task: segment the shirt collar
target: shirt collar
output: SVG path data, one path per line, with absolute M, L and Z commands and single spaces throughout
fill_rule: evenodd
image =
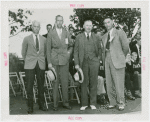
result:
M 56 27 L 57 32 L 58 31 L 61 31 L 62 33 L 62 28 L 60 29 Z
M 36 35 L 37 35 L 38 39 L 39 38 L 39 34 L 38 34 L 34 34 L 33 32 L 33 37 L 36 38 Z
M 85 32 L 86 38 L 87 36 L 87 32 Z M 91 35 L 91 31 L 89 34 L 89 38 Z

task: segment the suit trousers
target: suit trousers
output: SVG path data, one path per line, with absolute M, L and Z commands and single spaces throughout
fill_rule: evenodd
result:
M 113 64 L 111 57 L 110 51 L 106 51 L 105 63 L 105 67 L 106 81 L 107 92 L 110 104 L 110 105 L 114 105 L 122 103 L 126 102 L 125 101 L 124 96 L 124 92 L 125 76 L 125 68 L 116 69 Z
M 89 101 L 88 98 L 88 91 L 89 91 L 90 101 L 90 105 L 95 105 L 96 107 L 97 99 L 97 89 L 98 77 L 99 61 L 95 61 L 88 58 L 86 59 L 84 59 L 82 67 L 84 78 L 84 80 L 82 84 L 81 85 L 81 98 L 82 106 L 88 106 L 89 103 L 87 102 Z M 89 85 L 89 89 L 88 88 Z
M 58 107 L 58 103 L 59 99 L 58 100 L 59 96 L 58 98 L 59 95 L 58 92 L 59 94 L 58 90 L 60 82 L 61 83 L 62 93 L 63 101 L 63 105 L 65 106 L 69 106 L 68 97 L 68 90 L 69 74 L 69 62 L 65 65 L 53 65 L 54 68 L 57 74 L 57 78 L 53 83 L 53 95 L 54 103 L 54 107 Z
M 28 106 L 31 107 L 33 106 L 33 87 L 35 79 L 35 73 L 36 75 L 37 80 L 38 92 L 38 101 L 39 105 L 43 104 L 44 102 L 44 88 L 45 74 L 45 70 L 41 70 L 39 66 L 38 61 L 34 69 L 25 69 L 25 72 L 27 84 L 27 92 L 28 102 Z

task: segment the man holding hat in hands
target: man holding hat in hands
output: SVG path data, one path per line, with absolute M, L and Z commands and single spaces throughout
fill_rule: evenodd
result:
M 83 27 L 85 31 L 77 36 L 76 40 L 75 41 L 74 55 L 75 67 L 78 71 L 81 68 L 83 71 L 84 79 L 82 84 L 81 82 L 81 96 L 82 108 L 81 106 L 80 110 L 85 110 L 88 106 L 88 89 L 87 91 L 88 84 L 90 84 L 89 89 L 90 101 L 90 105 L 91 109 L 96 109 L 97 95 L 97 88 L 98 72 L 100 64 L 100 59 L 102 59 L 102 55 L 101 51 L 100 42 L 97 37 L 96 37 L 94 33 L 91 32 L 93 26 L 92 25 L 92 21 L 90 20 L 85 20 L 84 23 Z
M 53 94 L 54 106 L 53 110 L 56 111 L 58 110 L 58 91 L 59 83 L 61 83 L 62 90 L 63 102 L 63 107 L 67 109 L 71 109 L 70 105 L 69 107 L 68 96 L 68 86 L 69 68 L 69 61 L 70 55 L 72 51 L 72 47 L 71 38 L 69 35 L 69 34 L 62 26 L 63 22 L 63 18 L 61 15 L 57 15 L 55 19 L 56 20 L 55 24 L 55 28 L 54 29 L 49 31 L 47 38 L 47 52 L 48 68 L 50 69 L 54 68 L 55 71 L 53 72 L 56 72 L 57 76 L 56 80 L 54 80 L 53 85 Z

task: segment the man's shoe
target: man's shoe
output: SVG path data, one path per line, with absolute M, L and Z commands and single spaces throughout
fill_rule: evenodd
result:
M 108 105 L 107 109 L 112 109 L 116 107 L 115 105 Z
M 138 98 L 141 98 L 141 94 L 139 90 L 135 91 L 135 92 L 134 96 Z
M 120 111 L 124 110 L 125 104 L 118 104 L 118 110 Z
M 56 107 L 53 108 L 54 111 L 58 111 L 58 108 Z
M 83 106 L 79 109 L 81 110 L 85 110 L 88 106 Z
M 32 114 L 33 112 L 33 108 L 29 107 L 28 110 L 28 114 Z
M 135 100 L 135 97 L 133 97 L 131 91 L 129 91 L 131 90 L 127 91 L 127 98 L 131 100 Z
M 64 106 L 62 107 L 70 110 L 73 108 L 70 106 Z
M 90 105 L 90 106 L 92 110 L 96 110 L 96 107 L 94 105 Z

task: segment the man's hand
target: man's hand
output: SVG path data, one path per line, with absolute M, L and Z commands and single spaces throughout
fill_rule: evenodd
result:
M 79 68 L 79 65 L 76 65 L 75 68 L 77 70 L 79 70 L 80 66 Z
M 48 65 L 49 70 L 50 69 L 52 68 L 52 64 L 50 62 Z
M 139 74 L 139 72 L 137 71 L 135 71 L 134 74 Z

